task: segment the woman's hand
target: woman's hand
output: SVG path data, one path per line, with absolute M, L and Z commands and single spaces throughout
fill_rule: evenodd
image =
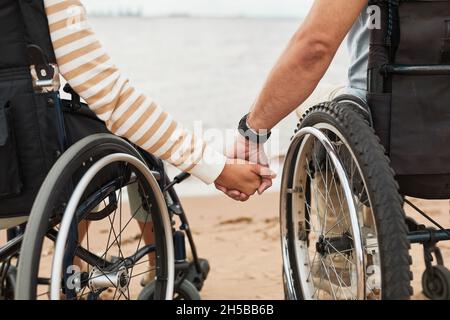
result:
M 252 163 L 258 163 L 260 171 L 258 173 L 261 177 L 261 183 L 257 190 L 260 195 L 266 190 L 272 186 L 272 181 L 276 176 L 276 174 L 270 170 L 268 159 L 265 152 L 263 144 L 258 144 L 245 139 L 243 136 L 237 133 L 234 141 L 232 145 L 228 145 L 225 151 L 226 156 L 232 159 L 242 159 L 246 161 L 250 161 Z M 215 185 L 217 189 L 223 192 L 235 200 L 246 201 L 250 197 L 246 193 L 234 188 L 227 188 L 216 181 Z
M 221 186 L 217 189 L 223 188 L 226 190 L 237 190 L 238 194 L 232 199 L 243 201 L 247 200 L 249 196 L 254 195 L 261 185 L 263 179 L 271 179 L 276 176 L 273 172 L 267 172 L 267 168 L 259 164 L 256 164 L 241 160 L 230 159 L 225 166 L 225 167 L 220 176 L 215 181 L 216 186 Z M 241 195 L 242 193 L 245 197 Z

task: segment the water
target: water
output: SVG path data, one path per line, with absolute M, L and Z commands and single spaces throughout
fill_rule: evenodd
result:
M 224 129 L 236 128 L 238 121 L 250 108 L 268 73 L 290 38 L 300 23 L 299 19 L 215 19 L 122 17 L 118 18 L 96 17 L 90 19 L 96 33 L 120 69 L 132 79 L 133 84 L 149 95 L 188 128 L 193 127 L 195 122 L 201 120 L 204 129 L 213 128 Z M 345 84 L 348 59 L 346 49 L 342 48 L 322 82 L 322 86 Z M 273 150 L 271 157 L 286 151 L 297 119 L 294 113 L 279 125 L 278 147 Z M 194 193 L 198 192 L 197 188 L 187 188 Z
M 202 17 L 208 16 L 221 17 L 304 17 L 314 0 L 208 0 L 129 0 L 125 1 L 121 0 L 82 0 L 90 14 L 99 15 L 126 15 L 157 16 L 180 15 Z

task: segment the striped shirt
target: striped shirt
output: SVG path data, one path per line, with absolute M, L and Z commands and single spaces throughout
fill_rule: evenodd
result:
M 119 71 L 103 48 L 87 21 L 85 10 L 79 0 L 44 0 L 45 8 L 48 20 L 50 33 L 57 61 L 61 74 L 77 93 L 83 98 L 98 117 L 105 122 L 109 130 L 115 134 L 126 138 L 148 152 L 165 160 L 182 170 L 192 174 L 208 184 L 213 183 L 223 170 L 226 160 L 225 156 L 206 144 L 201 138 L 183 129 L 183 127 L 151 99 L 130 84 L 129 80 Z

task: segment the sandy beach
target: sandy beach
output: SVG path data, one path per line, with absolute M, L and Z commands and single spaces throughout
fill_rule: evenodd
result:
M 221 195 L 196 196 L 182 197 L 182 202 L 188 216 L 200 257 L 208 259 L 211 266 L 211 271 L 203 289 L 201 293 L 202 299 L 236 300 L 245 299 L 283 299 L 283 289 L 281 273 L 282 263 L 280 246 L 278 209 L 279 199 L 279 192 L 270 192 L 260 196 L 255 196 L 245 203 L 236 202 Z M 449 225 L 450 216 L 449 211 L 449 201 L 428 201 L 413 199 L 414 203 L 430 214 L 432 218 L 444 225 Z M 413 262 L 412 270 L 414 274 L 413 286 L 414 290 L 413 299 L 426 299 L 421 290 L 421 278 L 424 268 L 422 247 L 414 244 L 411 251 Z M 132 222 L 130 232 L 127 237 L 123 239 L 122 250 L 127 254 L 133 254 L 139 239 L 139 231 L 136 224 Z M 94 249 L 96 242 L 102 245 L 108 234 L 108 224 L 104 223 L 91 228 L 89 232 Z M 42 258 L 44 262 L 41 267 L 40 276 L 49 276 L 53 252 L 53 246 L 47 240 Z M 443 242 L 439 244 L 447 264 L 450 260 L 450 243 Z M 408 208 L 406 211 L 408 215 L 426 224 L 425 220 Z M 132 283 L 133 291 L 137 295 L 141 290 L 138 281 Z M 45 292 L 49 289 L 44 286 L 40 288 L 41 298 L 47 299 Z M 134 272 L 138 274 L 146 269 L 145 264 Z M 1 231 L 1 243 L 5 242 L 5 232 Z M 100 253 L 103 247 L 98 247 Z
M 283 289 L 281 275 L 281 254 L 279 242 L 278 203 L 278 193 L 269 193 L 259 197 L 254 197 L 245 203 L 239 203 L 222 196 L 211 196 L 200 199 L 194 197 L 182 198 L 183 204 L 189 216 L 192 229 L 194 233 L 200 255 L 210 261 L 212 270 L 202 293 L 203 299 L 283 299 Z

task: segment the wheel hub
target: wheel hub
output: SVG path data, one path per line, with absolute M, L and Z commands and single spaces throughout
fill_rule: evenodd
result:
M 349 234 L 346 233 L 339 237 L 333 237 L 327 238 L 323 235 L 321 235 L 316 243 L 316 250 L 320 255 L 324 256 L 328 254 L 331 254 L 339 252 L 343 252 L 347 254 L 353 247 L 353 243 L 351 238 Z
M 101 270 L 95 266 L 90 273 L 89 278 L 88 286 L 90 290 L 96 293 L 100 292 L 108 288 L 117 288 L 121 293 L 125 293 L 128 287 L 130 278 L 127 271 L 125 267 L 120 268 L 118 271 L 108 272 Z
M 325 239 L 323 235 L 321 235 L 316 243 L 316 250 L 320 255 L 324 256 L 326 253 L 326 246 Z

